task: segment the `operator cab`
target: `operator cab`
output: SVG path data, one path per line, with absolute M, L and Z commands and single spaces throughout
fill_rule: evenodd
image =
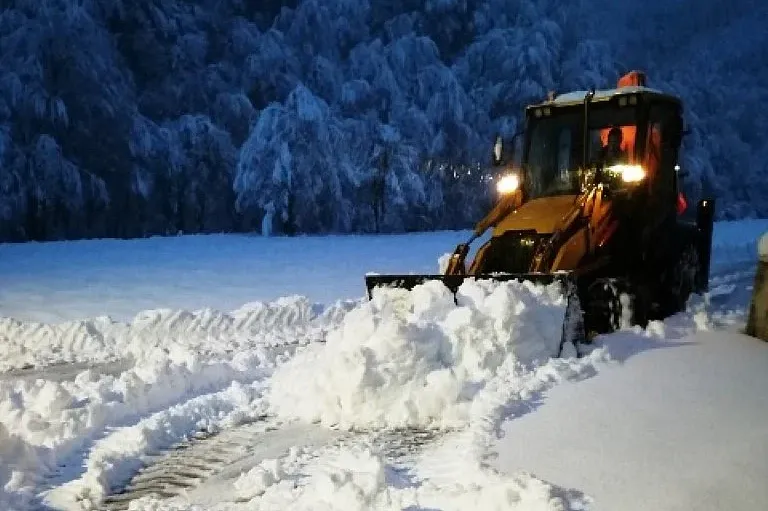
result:
M 667 204 L 674 210 L 677 205 L 678 189 L 678 152 L 682 135 L 682 104 L 676 97 L 644 86 L 644 77 L 634 72 L 620 79 L 618 88 L 593 92 L 581 91 L 564 94 L 526 108 L 526 129 L 518 134 L 522 139 L 519 164 L 512 164 L 524 201 L 560 195 L 578 196 L 590 182 L 600 182 L 612 193 L 641 194 L 659 206 Z M 501 140 L 497 140 L 493 161 L 496 166 L 509 167 L 515 154 L 506 155 L 500 150 Z

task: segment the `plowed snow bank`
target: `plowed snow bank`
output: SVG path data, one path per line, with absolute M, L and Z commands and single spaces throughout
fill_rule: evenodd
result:
M 74 374 L 71 380 L 49 380 L 42 371 L 39 378 L 0 378 L 0 509 L 13 508 L 9 503 L 25 502 L 40 476 L 50 476 L 56 464 L 82 464 L 77 455 L 111 429 L 134 423 L 143 416 L 159 413 L 161 427 L 179 405 L 192 420 L 176 420 L 176 438 L 192 432 L 202 423 L 215 423 L 223 412 L 234 417 L 251 416 L 258 397 L 256 390 L 278 363 L 291 355 L 287 347 L 322 340 L 326 331 L 339 323 L 348 305 L 341 303 L 321 311 L 305 299 L 290 297 L 268 304 L 252 304 L 230 314 L 209 311 L 147 311 L 127 325 L 104 319 L 61 325 L 32 324 L 5 319 L 0 320 L 0 346 L 5 334 L 14 340 L 1 363 L 16 367 L 22 359 L 39 363 L 72 359 L 97 361 L 126 356 L 130 362 L 125 370 L 115 375 L 105 375 L 89 369 Z M 157 439 L 160 447 L 169 434 L 168 427 L 148 429 L 145 424 L 132 441 L 111 442 L 88 458 L 84 490 L 101 497 L 112 479 L 121 477 L 124 466 L 132 466 L 126 457 Z
M 303 297 L 286 297 L 269 303 L 255 302 L 228 313 L 207 309 L 193 312 L 167 309 L 152 310 L 141 312 L 129 323 L 114 322 L 107 317 L 53 324 L 30 322 L 0 317 L 0 372 L 27 366 L 42 366 L 60 363 L 85 362 L 105 362 L 128 357 L 138 360 L 155 349 L 170 351 L 177 349 L 191 350 L 201 356 L 221 355 L 250 349 L 277 346 L 320 339 L 328 325 L 337 321 L 351 306 L 351 302 L 340 302 L 326 309 L 321 309 Z
M 465 424 L 474 398 L 506 361 L 527 366 L 537 361 L 543 362 L 556 353 L 560 343 L 566 303 L 559 284 L 536 286 L 529 282 L 466 281 L 459 290 L 457 307 L 451 293 L 440 282 L 429 282 L 409 292 L 395 289 L 379 290 L 373 300 L 362 304 L 346 315 L 340 327 L 328 334 L 326 345 L 310 347 L 275 372 L 270 391 L 271 406 L 279 415 L 346 426 L 409 426 L 436 423 L 447 426 Z

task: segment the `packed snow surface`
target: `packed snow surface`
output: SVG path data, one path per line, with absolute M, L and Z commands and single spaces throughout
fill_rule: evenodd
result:
M 541 410 L 504 424 L 503 433 L 491 448 L 494 468 L 513 473 L 522 468 L 543 479 L 579 489 L 594 498 L 593 510 L 754 510 L 767 508 L 768 492 L 765 482 L 768 471 L 768 370 L 768 343 L 742 335 L 731 321 L 718 321 L 702 310 L 651 325 L 646 331 L 635 329 L 605 337 L 607 350 L 622 364 L 604 368 L 593 377 L 574 384 L 567 383 L 551 389 Z

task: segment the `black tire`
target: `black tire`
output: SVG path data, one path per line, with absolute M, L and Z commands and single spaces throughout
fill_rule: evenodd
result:
M 584 311 L 585 327 L 588 337 L 597 334 L 611 333 L 625 326 L 638 325 L 646 327 L 648 319 L 648 304 L 650 303 L 648 290 L 644 287 L 631 285 L 627 280 L 611 278 L 600 278 L 591 283 L 586 291 Z

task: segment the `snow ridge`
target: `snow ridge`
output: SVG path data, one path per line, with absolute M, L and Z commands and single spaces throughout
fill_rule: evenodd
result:
M 230 353 L 254 347 L 277 346 L 296 343 L 298 338 L 304 343 L 321 340 L 330 326 L 339 320 L 355 302 L 339 302 L 325 309 L 310 303 L 305 297 L 284 297 L 273 302 L 254 302 L 229 313 L 206 309 L 194 312 L 162 309 L 141 312 L 129 323 L 116 322 L 107 317 L 53 324 L 21 321 L 6 317 L 0 318 L 0 342 L 5 348 L 0 354 L 0 373 L 24 367 L 79 362 L 99 363 L 127 358 L 141 359 L 146 352 L 157 348 L 167 350 L 180 346 L 206 356 Z
M 0 378 L 0 435 L 4 436 L 2 457 L 18 456 L 13 470 L 0 472 L 0 502 L 23 507 L 33 497 L 28 489 L 41 486 L 44 477 L 54 486 L 77 477 L 84 460 L 86 488 L 80 497 L 91 495 L 97 500 L 135 464 L 136 449 L 164 448 L 169 439 L 193 433 L 200 425 L 217 424 L 229 413 L 231 422 L 252 417 L 259 402 L 259 384 L 299 346 L 324 339 L 326 331 L 342 318 L 353 302 L 340 302 L 324 310 L 299 297 L 288 297 L 269 304 L 250 304 L 229 314 L 207 310 L 191 313 L 180 311 L 150 311 L 140 314 L 129 324 L 116 323 L 104 318 L 61 325 L 42 325 L 3 319 L 3 335 L 15 340 L 10 353 L 6 353 L 5 366 L 19 366 L 21 360 L 58 364 L 68 360 L 102 361 L 124 356 L 131 363 L 117 375 L 99 373 L 98 366 L 78 372 L 72 380 L 54 381 L 41 371 L 39 378 Z M 104 432 L 138 423 L 133 441 L 123 434 L 96 441 Z M 142 424 L 142 417 L 161 414 Z M 52 471 L 55 465 L 71 468 Z M 78 459 L 87 451 L 86 460 Z
M 262 387 L 257 383 L 246 385 L 234 381 L 230 386 L 218 392 L 202 395 L 148 416 L 131 426 L 117 429 L 94 443 L 84 462 L 85 472 L 79 477 L 46 493 L 46 503 L 74 508 L 79 501 L 81 507 L 91 506 L 95 508 L 102 506 L 109 492 L 132 476 L 143 464 L 145 456 L 187 439 L 192 431 L 212 432 L 258 418 L 260 414 L 258 397 Z M 179 469 L 191 470 L 181 465 Z

